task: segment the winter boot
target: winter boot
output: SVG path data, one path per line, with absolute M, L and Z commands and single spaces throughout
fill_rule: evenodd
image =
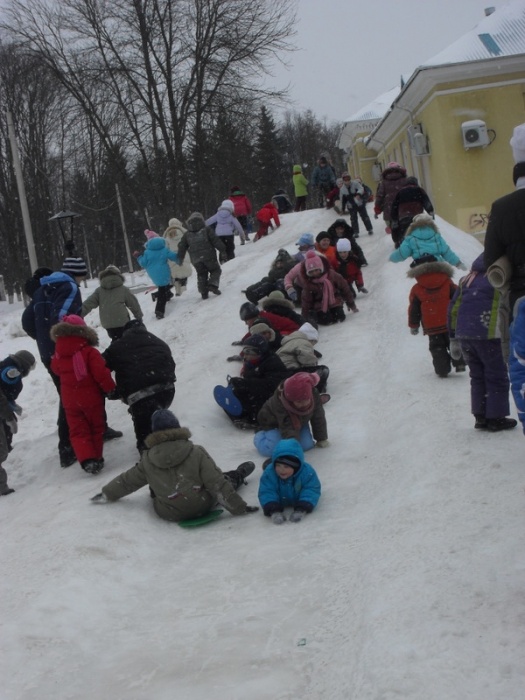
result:
M 359 287 L 358 288 L 358 292 L 365 294 L 368 294 L 368 290 L 363 286 Z
M 95 474 L 99 473 L 102 468 L 100 465 L 100 461 L 95 459 L 84 460 L 81 465 L 83 470 L 90 474 Z
M 60 466 L 63 468 L 66 468 L 74 464 L 77 460 L 74 452 L 72 447 L 70 446 L 59 449 Z
M 487 430 L 487 421 L 485 417 L 486 416 L 479 415 L 475 415 L 475 429 L 482 430 Z
M 208 287 L 209 291 L 216 295 L 221 295 L 221 292 L 217 286 L 213 285 L 208 285 Z
M 123 433 L 121 431 L 115 430 L 107 426 L 105 431 L 103 437 L 104 442 L 106 442 L 123 436 Z
M 202 299 L 204 300 L 208 299 L 209 295 L 207 291 L 201 294 Z
M 15 492 L 15 490 L 14 489 L 9 487 L 6 484 L 6 487 L 0 492 L 0 496 L 5 496 Z
M 235 471 L 237 472 L 243 483 L 245 483 L 246 478 L 255 470 L 255 465 L 253 461 L 248 461 L 240 464 Z
M 488 431 L 493 432 L 498 432 L 504 430 L 514 429 L 517 425 L 517 420 L 503 417 L 502 418 L 492 419 L 486 419 L 486 427 Z

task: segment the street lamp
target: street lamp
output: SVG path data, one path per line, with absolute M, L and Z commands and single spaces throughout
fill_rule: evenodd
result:
M 69 210 L 62 210 L 50 218 L 49 221 L 55 221 L 57 222 L 64 241 L 64 247 L 67 253 L 72 254 L 75 247 L 73 236 L 74 228 L 74 219 L 81 217 L 82 215 Z M 69 226 L 66 225 L 69 219 Z

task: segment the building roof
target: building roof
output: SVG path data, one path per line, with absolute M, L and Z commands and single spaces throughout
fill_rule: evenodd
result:
M 431 67 L 445 64 L 469 62 L 491 58 L 516 55 L 524 52 L 525 44 L 525 0 L 514 0 L 514 1 L 497 9 L 491 14 L 485 17 L 469 32 L 448 47 L 421 65 Z
M 399 93 L 401 89 L 401 85 L 399 85 L 382 94 L 364 107 L 345 120 L 345 123 L 352 122 L 367 121 L 369 120 L 380 119 L 386 114 L 392 103 Z

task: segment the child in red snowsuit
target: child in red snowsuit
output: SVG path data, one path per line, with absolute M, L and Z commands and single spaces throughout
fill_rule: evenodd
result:
M 272 221 L 274 222 L 276 228 L 280 226 L 280 222 L 277 209 L 272 202 L 268 202 L 256 214 L 256 218 L 259 223 L 259 228 L 254 238 L 254 242 L 267 235 L 269 227 Z
M 353 286 L 355 282 L 358 291 L 365 294 L 369 292 L 364 286 L 364 282 L 362 273 L 360 267 L 358 256 L 351 251 L 351 244 L 349 240 L 345 238 L 339 238 L 336 244 L 337 253 L 336 254 L 336 263 L 332 265 L 336 271 L 346 280 L 352 291 L 355 297 L 356 296 Z
M 60 392 L 70 433 L 71 444 L 78 460 L 85 471 L 94 474 L 99 472 L 104 466 L 103 453 L 103 438 L 105 427 L 104 395 L 113 391 L 116 386 L 101 354 L 95 347 L 98 343 L 98 337 L 94 329 L 87 327 L 82 318 L 75 315 L 68 315 L 51 328 L 51 337 L 55 344 L 55 353 L 51 362 L 51 369 L 60 379 Z

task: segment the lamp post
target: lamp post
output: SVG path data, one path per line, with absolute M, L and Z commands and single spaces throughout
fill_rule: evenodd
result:
M 49 221 L 57 221 L 64 243 L 64 247 L 67 253 L 72 254 L 74 250 L 75 246 L 73 235 L 74 233 L 74 219 L 81 217 L 82 215 L 69 210 L 62 210 L 50 218 Z M 66 225 L 69 220 L 69 226 Z

